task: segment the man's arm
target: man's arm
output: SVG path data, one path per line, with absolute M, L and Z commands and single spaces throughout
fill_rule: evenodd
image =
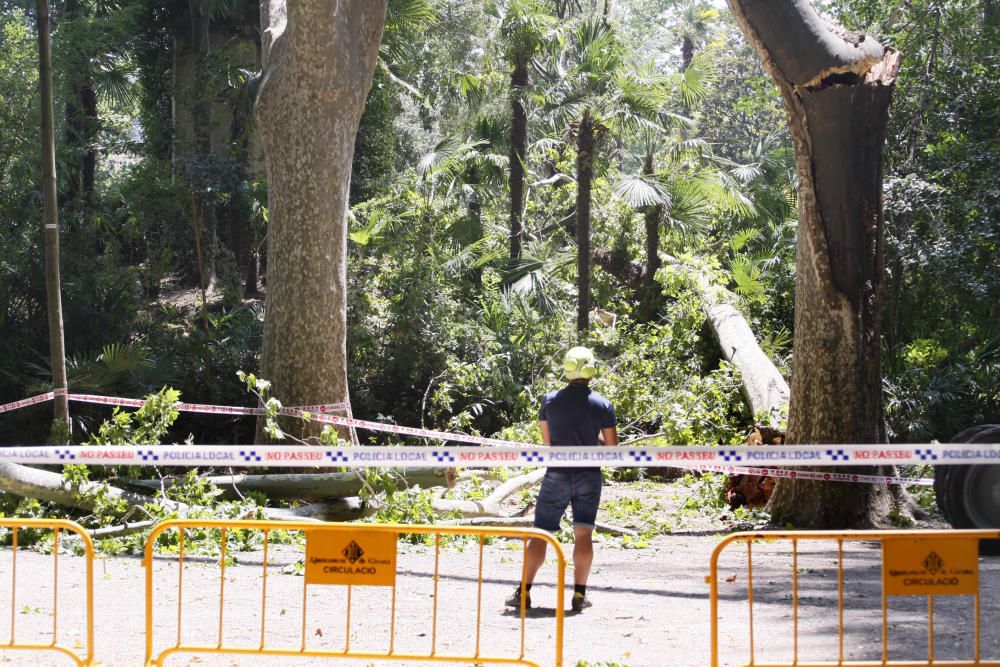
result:
M 606 446 L 618 446 L 618 436 L 616 427 L 610 427 L 601 429 L 600 437 L 601 445 Z
M 549 429 L 548 426 L 547 421 L 543 420 L 539 422 L 539 424 L 543 443 L 547 446 L 551 445 Z

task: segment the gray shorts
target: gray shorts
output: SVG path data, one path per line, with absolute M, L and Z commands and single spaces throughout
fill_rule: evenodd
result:
M 600 467 L 578 471 L 570 471 L 551 469 L 546 472 L 537 498 L 534 522 L 534 527 L 550 532 L 556 532 L 559 528 L 560 521 L 568 506 L 572 506 L 573 524 L 594 529 L 601 496 L 603 482 Z

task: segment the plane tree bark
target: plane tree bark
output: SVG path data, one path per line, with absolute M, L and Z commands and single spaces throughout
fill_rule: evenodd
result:
M 268 288 L 262 350 L 263 377 L 272 382 L 272 394 L 287 405 L 339 402 L 348 399 L 346 356 L 346 274 L 347 214 L 352 160 L 358 126 L 372 79 L 386 14 L 386 0 L 315 0 L 308 2 L 261 0 L 264 70 L 256 111 L 266 159 L 270 210 L 268 229 Z M 302 436 L 318 429 L 298 422 L 285 425 L 293 435 Z
M 885 440 L 882 406 L 880 350 L 880 316 L 884 280 L 883 261 L 882 153 L 889 107 L 901 56 L 863 33 L 849 31 L 820 16 L 808 0 L 728 0 L 732 13 L 779 88 L 788 115 L 800 182 L 794 352 L 787 443 L 877 443 Z M 780 481 L 771 502 L 772 520 L 802 527 L 825 528 L 867 527 L 883 522 L 890 507 L 890 497 L 885 486 L 850 484 L 824 484 L 799 480 Z

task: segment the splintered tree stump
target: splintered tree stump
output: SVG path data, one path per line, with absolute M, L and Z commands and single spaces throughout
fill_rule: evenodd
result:
M 741 507 L 759 508 L 764 507 L 768 503 L 776 483 L 775 478 L 765 475 L 741 475 L 731 475 L 727 481 L 724 493 L 727 503 L 732 510 Z M 784 432 L 772 427 L 757 425 L 747 438 L 746 445 L 781 445 L 784 441 Z

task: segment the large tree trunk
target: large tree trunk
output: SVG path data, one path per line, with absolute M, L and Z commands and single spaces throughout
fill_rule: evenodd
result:
M 520 58 L 515 63 L 511 76 L 510 102 L 511 106 L 511 135 L 509 161 L 510 165 L 510 260 L 517 260 L 521 255 L 522 248 L 525 168 L 528 138 L 527 129 L 527 116 L 524 104 L 524 94 L 529 81 L 529 73 L 526 59 Z
M 272 382 L 272 394 L 288 405 L 338 402 L 348 400 L 346 353 L 346 285 L 347 213 L 352 159 L 359 122 L 372 79 L 385 18 L 386 0 L 317 0 L 287 3 L 287 14 L 284 0 L 262 0 L 266 56 L 257 112 L 267 163 L 270 212 L 268 231 L 268 286 L 263 344 L 263 376 Z M 305 428 L 298 420 L 289 429 Z
M 874 443 L 884 441 L 880 354 L 880 317 L 883 285 L 882 150 L 899 55 L 861 33 L 851 33 L 821 18 L 807 0 L 780 2 L 729 0 L 731 11 L 779 87 L 788 114 L 800 181 L 794 355 L 787 443 Z M 782 480 L 771 501 L 772 520 L 803 527 L 838 528 L 870 526 L 885 519 L 889 496 L 885 486 L 830 484 Z
M 590 237 L 591 215 L 591 192 L 593 176 L 594 154 L 594 120 L 587 108 L 579 122 L 577 138 L 577 166 L 576 229 L 576 238 L 578 249 L 578 298 L 577 329 L 582 332 L 589 328 L 590 294 Z
M 54 120 L 53 115 L 53 83 L 51 61 L 51 45 L 48 0 L 38 0 L 39 79 L 41 106 L 41 125 L 43 181 L 42 186 L 44 212 L 45 268 L 49 341 L 53 389 L 57 391 L 54 401 L 54 412 L 55 422 L 64 425 L 66 437 L 71 431 L 68 406 L 61 291 L 59 239 L 57 200 Z

